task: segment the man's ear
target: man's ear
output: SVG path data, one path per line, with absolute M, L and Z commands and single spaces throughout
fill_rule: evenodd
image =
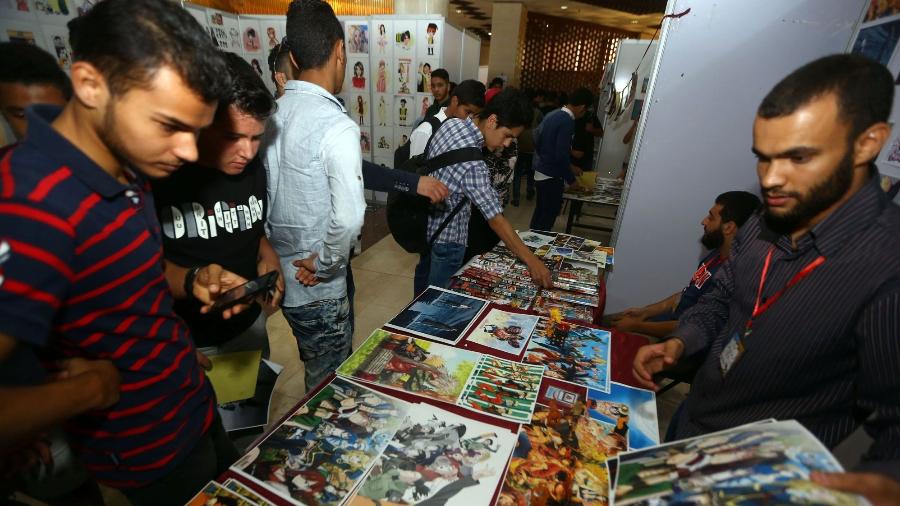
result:
M 735 236 L 738 231 L 738 227 L 734 221 L 729 221 L 722 224 L 722 232 L 724 236 Z
M 275 72 L 275 79 L 278 84 L 283 87 L 285 86 L 287 81 L 288 81 L 286 74 L 282 72 Z
M 73 90 L 73 95 L 81 104 L 90 109 L 99 109 L 104 107 L 108 102 L 111 95 L 107 81 L 100 71 L 93 64 L 83 61 L 75 61 L 71 67 L 71 78 Z
M 858 136 L 853 145 L 854 151 L 854 166 L 858 166 L 870 163 L 875 159 L 890 136 L 891 128 L 889 124 L 884 122 L 879 122 L 871 126 Z

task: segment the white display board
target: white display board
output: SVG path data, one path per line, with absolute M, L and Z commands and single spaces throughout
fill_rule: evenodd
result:
M 751 152 L 753 119 L 760 101 L 775 84 L 794 69 L 818 57 L 845 51 L 854 33 L 857 20 L 867 0 L 786 0 L 775 2 L 715 2 L 708 0 L 670 0 L 666 13 L 690 12 L 681 18 L 664 20 L 657 65 L 649 81 L 648 100 L 638 127 L 627 180 L 613 238 L 617 262 L 608 278 L 608 312 L 651 303 L 682 289 L 694 271 L 703 249 L 698 241 L 703 232 L 700 223 L 718 194 L 731 190 L 759 191 L 755 160 Z

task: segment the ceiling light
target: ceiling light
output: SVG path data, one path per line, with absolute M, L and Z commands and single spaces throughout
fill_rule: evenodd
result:
M 492 32 L 488 32 L 488 35 L 491 36 L 492 36 Z
M 629 22 L 632 24 L 638 24 L 640 20 L 634 19 Z
M 562 4 L 561 9 L 564 10 L 568 9 L 568 6 L 567 5 L 563 5 Z
M 462 10 L 460 9 L 456 9 L 456 13 L 459 14 L 463 13 L 462 12 Z

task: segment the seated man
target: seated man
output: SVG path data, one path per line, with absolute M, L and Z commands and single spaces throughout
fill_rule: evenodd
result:
M 665 342 L 641 347 L 634 361 L 634 377 L 643 385 L 656 389 L 652 376 L 684 359 L 705 355 L 688 396 L 672 420 L 669 433 L 672 440 L 691 437 L 770 418 L 799 421 L 829 448 L 837 446 L 862 424 L 874 441 L 862 460 L 861 469 L 900 479 L 900 353 L 898 349 L 900 322 L 900 208 L 888 201 L 879 184 L 874 160 L 890 137 L 889 116 L 894 96 L 894 80 L 890 71 L 880 64 L 856 55 L 840 54 L 815 60 L 790 74 L 770 91 L 759 106 L 753 127 L 753 151 L 758 159 L 756 168 L 765 204 L 762 212 L 751 217 L 734 240 L 730 257 L 717 273 L 712 290 L 681 316 L 678 327 Z
M 709 213 L 703 220 L 704 234 L 701 238 L 701 242 L 709 251 L 685 288 L 658 302 L 641 308 L 630 308 L 609 317 L 609 325 L 618 330 L 629 332 L 635 332 L 658 338 L 665 337 L 675 330 L 682 313 L 696 304 L 702 295 L 710 291 L 713 285 L 712 279 L 722 264 L 730 255 L 732 242 L 739 229 L 760 205 L 759 198 L 750 193 L 742 191 L 731 191 L 719 195 Z
M 449 118 L 465 119 L 481 111 L 484 106 L 484 95 L 485 89 L 484 84 L 476 80 L 465 80 L 454 89 L 447 106 L 440 108 L 434 117 L 440 125 Z M 426 118 L 410 135 L 410 157 L 416 156 L 425 152 L 426 145 L 433 135 L 434 131 L 431 123 Z
M 265 225 L 268 208 L 265 170 L 257 155 L 268 118 L 275 111 L 275 101 L 258 75 L 246 61 L 232 53 L 224 53 L 232 83 L 230 96 L 219 102 L 213 123 L 201 132 L 198 141 L 198 161 L 186 164 L 169 178 L 152 181 L 156 210 L 162 227 L 164 256 L 170 268 L 191 269 L 216 263 L 248 280 L 271 271 L 279 271 L 279 279 L 271 307 L 276 308 L 284 289 L 278 257 L 265 236 Z M 226 321 L 221 314 L 200 314 L 201 303 L 191 297 L 175 301 L 175 311 L 187 322 L 197 347 L 220 346 L 230 341 L 241 349 L 263 349 L 267 357 L 268 345 L 264 315 L 258 303 Z
M 61 69 L 53 56 L 35 45 L 11 42 L 0 43 L 0 113 L 12 130 L 15 139 L 19 140 L 23 138 L 27 129 L 25 109 L 31 104 L 48 104 L 62 106 L 71 98 L 72 89 L 70 79 Z M 0 150 L 0 156 L 7 150 Z
M 484 216 L 491 228 L 514 254 L 527 265 L 535 282 L 544 288 L 551 285 L 550 271 L 524 244 L 503 215 L 498 197 L 491 184 L 490 175 L 483 159 L 449 165 L 436 171 L 434 175 L 448 186 L 450 194 L 443 206 L 435 208 L 428 220 L 427 236 L 435 238 L 430 250 L 422 255 L 416 268 L 414 289 L 417 295 L 429 285 L 446 287 L 451 276 L 462 266 L 468 238 L 468 224 L 472 202 Z M 473 119 L 451 119 L 437 132 L 429 146 L 427 157 L 431 159 L 455 149 L 487 147 L 492 150 L 508 147 L 531 121 L 532 110 L 525 95 L 518 90 L 510 89 L 499 94 Z M 447 224 L 438 234 L 442 222 Z

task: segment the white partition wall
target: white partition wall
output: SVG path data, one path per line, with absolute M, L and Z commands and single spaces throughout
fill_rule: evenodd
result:
M 460 81 L 462 63 L 463 31 L 449 24 L 445 24 L 444 49 L 444 58 L 443 67 L 448 71 L 451 81 L 456 82 Z
M 698 241 L 702 233 L 700 222 L 718 193 L 736 189 L 758 192 L 755 164 L 751 151 L 753 118 L 759 102 L 777 81 L 804 63 L 824 55 L 845 52 L 867 0 L 789 0 L 761 2 L 698 0 L 670 0 L 667 13 L 691 12 L 681 18 L 664 20 L 656 71 L 651 78 L 648 99 L 638 130 L 626 185 L 613 239 L 617 263 L 608 278 L 608 312 L 654 302 L 684 287 L 695 267 L 702 249 Z

